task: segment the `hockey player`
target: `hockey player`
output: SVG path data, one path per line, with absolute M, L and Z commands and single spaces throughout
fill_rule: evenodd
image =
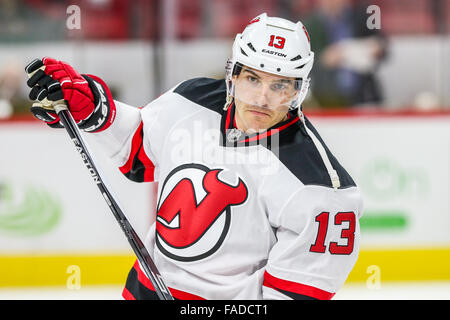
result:
M 353 180 L 332 154 L 311 123 L 302 113 L 302 103 L 308 90 L 310 72 L 314 59 L 308 34 L 301 22 L 296 23 L 262 14 L 254 19 L 234 41 L 231 58 L 227 63 L 225 81 L 200 77 L 182 82 L 143 108 L 136 108 L 114 100 L 105 82 L 94 75 L 81 75 L 67 63 L 48 58 L 33 61 L 25 68 L 28 73 L 35 72 L 28 82 L 31 99 L 40 101 L 65 99 L 77 124 L 97 140 L 126 177 L 137 182 L 158 181 L 156 219 L 146 237 L 146 245 L 175 299 L 330 299 L 343 284 L 357 260 L 360 235 L 358 219 L 362 213 L 362 197 Z M 123 293 L 125 299 L 157 299 L 153 287 L 137 261 L 130 271 Z M 50 107 L 35 107 L 30 111 L 51 127 L 61 127 L 58 117 Z

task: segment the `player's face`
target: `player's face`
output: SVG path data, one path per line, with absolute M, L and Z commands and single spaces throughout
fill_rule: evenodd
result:
M 263 131 L 286 119 L 289 108 L 292 101 L 298 92 L 295 89 L 295 78 L 283 77 L 260 71 L 244 66 L 238 76 L 234 76 L 233 80 L 235 85 L 235 93 L 236 121 L 238 128 L 246 132 L 250 133 Z

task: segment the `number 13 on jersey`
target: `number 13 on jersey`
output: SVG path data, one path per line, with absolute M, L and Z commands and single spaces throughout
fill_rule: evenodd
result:
M 327 234 L 331 228 L 338 228 L 344 223 L 348 224 L 348 228 L 342 228 L 340 236 L 341 239 L 346 239 L 348 243 L 341 245 L 336 242 L 330 242 L 328 250 L 331 254 L 346 255 L 350 255 L 353 251 L 354 247 L 355 229 L 356 218 L 354 212 L 338 212 L 334 217 L 334 224 L 329 227 L 329 212 L 323 212 L 316 216 L 315 221 L 318 222 L 318 229 L 315 243 L 311 245 L 310 252 L 322 253 L 326 253 L 326 246 L 325 241 Z

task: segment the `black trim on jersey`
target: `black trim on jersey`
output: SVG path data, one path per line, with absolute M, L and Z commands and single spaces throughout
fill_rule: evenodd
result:
M 301 130 L 287 130 L 280 133 L 280 143 L 279 158 L 282 163 L 306 185 L 316 185 L 332 187 L 332 182 L 321 157 L 311 138 L 301 133 Z M 355 182 L 330 151 L 318 133 L 309 120 L 305 117 L 306 126 L 310 129 L 320 142 L 324 148 L 332 166 L 339 176 L 340 181 L 340 185 L 339 189 L 342 189 L 356 186 Z M 303 123 L 299 122 L 299 125 L 303 127 Z
M 143 141 L 144 137 L 143 128 L 143 124 L 142 121 L 140 125 L 134 134 L 132 140 L 132 144 L 129 159 L 124 166 L 120 167 L 120 171 L 129 179 L 135 182 L 149 182 L 154 180 L 153 172 L 154 168 L 154 165 L 150 158 L 146 154 L 144 148 Z M 124 167 L 127 167 L 128 171 L 124 172 Z M 131 161 L 131 165 L 128 165 L 129 161 Z M 150 174 L 148 177 L 145 175 Z
M 295 300 L 319 300 L 313 297 L 296 293 L 295 293 L 288 291 L 283 290 L 278 288 L 272 288 L 283 294 Z
M 220 129 L 222 134 L 221 145 L 229 147 L 246 147 L 250 145 L 260 144 L 272 151 L 289 170 L 305 185 L 316 185 L 332 187 L 331 180 L 321 157 L 311 138 L 308 135 L 302 122 L 299 120 L 276 133 L 267 137 L 258 138 L 256 143 L 243 143 L 227 141 L 226 132 L 234 128 L 234 104 L 226 110 L 223 110 L 226 99 L 226 85 L 224 80 L 218 80 L 206 78 L 195 78 L 186 81 L 179 85 L 174 91 L 187 99 L 222 115 Z M 333 167 L 336 171 L 340 180 L 340 189 L 357 186 L 351 177 L 332 154 L 309 120 L 305 116 L 305 121 L 307 126 L 316 136 L 323 146 Z M 268 129 L 276 129 L 292 121 L 292 117 Z M 278 148 L 274 150 L 273 139 L 277 139 Z M 291 116 L 296 117 L 296 111 L 291 111 Z M 245 136 L 245 138 L 253 137 L 259 134 Z M 242 140 L 241 136 L 238 140 Z
M 138 150 L 133 159 L 131 170 L 124 174 L 127 178 L 135 182 L 144 182 L 144 176 L 146 168 L 144 164 L 142 162 L 138 157 L 140 151 L 143 146 L 142 143 Z
M 310 137 L 306 137 L 298 132 L 289 132 L 285 134 L 281 133 L 280 138 L 280 146 L 277 153 L 280 160 L 304 185 L 317 185 L 321 186 L 332 187 L 332 183 L 324 163 L 318 151 Z M 340 181 L 340 189 L 356 186 L 353 180 L 347 172 L 330 152 L 328 148 L 323 144 L 331 164 L 338 174 Z M 276 152 L 273 149 L 271 151 Z
M 223 108 L 226 100 L 226 84 L 224 79 L 216 80 L 218 79 L 204 78 L 195 78 L 186 81 L 180 84 L 174 91 L 187 99 L 195 103 L 207 108 L 220 114 L 224 113 L 223 112 Z
M 132 295 L 136 300 L 159 300 L 158 296 L 155 291 L 153 291 L 144 286 L 143 284 L 139 282 L 137 272 L 133 267 L 130 271 L 128 275 L 125 287 Z

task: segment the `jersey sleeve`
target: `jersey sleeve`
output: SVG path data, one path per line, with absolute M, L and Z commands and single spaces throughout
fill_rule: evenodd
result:
M 306 186 L 292 194 L 289 200 L 277 214 L 273 216 L 271 223 L 276 229 L 277 241 L 270 251 L 268 262 L 265 270 L 262 290 L 264 299 L 318 299 L 322 300 L 331 299 L 337 291 L 344 283 L 357 260 L 359 249 L 360 235 L 359 220 L 362 210 L 362 201 L 360 193 L 357 187 L 336 190 L 319 186 Z
M 159 106 L 158 99 L 143 108 L 134 107 L 115 100 L 117 114 L 115 120 L 109 128 L 101 132 L 88 134 L 94 138 L 92 138 L 103 150 L 125 176 L 131 180 L 137 182 L 148 182 L 157 181 L 157 176 L 155 173 L 158 167 L 158 155 L 162 146 L 161 137 L 163 134 L 161 126 L 158 122 L 161 107 Z

